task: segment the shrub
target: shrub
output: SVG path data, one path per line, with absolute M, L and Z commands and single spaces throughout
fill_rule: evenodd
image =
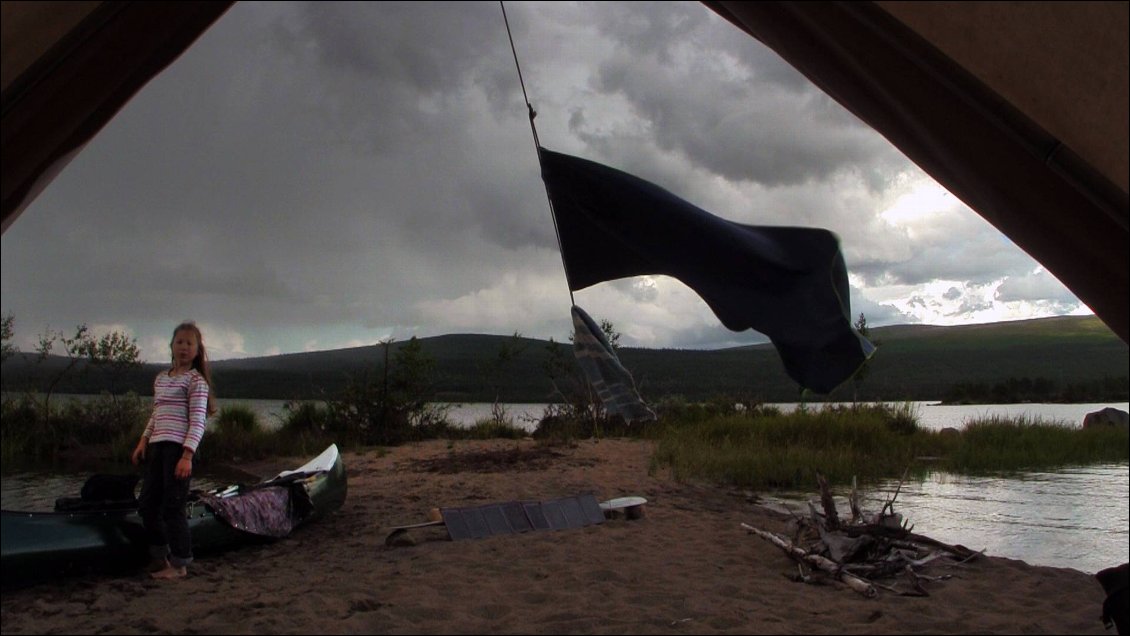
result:
M 206 463 L 266 457 L 276 452 L 276 447 L 273 443 L 274 437 L 262 428 L 254 411 L 245 405 L 236 404 L 222 407 L 211 430 L 205 435 L 197 451 L 197 461 Z
M 259 431 L 261 427 L 256 414 L 250 407 L 240 404 L 223 406 L 215 420 L 215 431 L 222 434 L 250 434 Z
M 463 431 L 464 436 L 471 439 L 522 439 L 530 435 L 525 430 L 508 421 L 501 421 L 496 418 L 492 418 L 479 421 L 469 428 Z
M 289 434 L 296 434 L 323 433 L 328 429 L 330 418 L 330 409 L 326 406 L 321 406 L 315 402 L 299 401 L 290 401 L 285 404 L 280 431 Z
M 98 397 L 85 400 L 69 400 L 58 408 L 52 408 L 51 418 L 45 415 L 46 402 L 31 394 L 23 394 L 17 397 L 4 399 L 0 423 L 0 442 L 3 448 L 4 470 L 13 470 L 31 465 L 55 462 L 62 451 L 88 446 L 109 446 L 111 455 L 118 459 L 127 459 L 146 423 L 150 409 L 136 394 L 131 393 L 124 396 L 113 396 L 105 393 Z M 124 450 L 118 446 L 129 447 Z

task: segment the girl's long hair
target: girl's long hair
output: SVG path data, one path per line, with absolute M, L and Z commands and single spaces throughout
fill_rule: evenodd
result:
M 170 350 L 175 341 L 177 332 L 186 331 L 192 331 L 197 339 L 198 351 L 190 366 L 202 375 L 209 387 L 207 413 L 210 416 L 216 413 L 214 390 L 209 363 L 201 331 L 193 321 L 186 321 L 175 327 L 170 345 Z

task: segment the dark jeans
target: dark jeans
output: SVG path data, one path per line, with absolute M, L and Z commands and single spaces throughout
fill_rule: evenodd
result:
M 186 505 L 190 487 L 190 479 L 176 479 L 175 467 L 182 455 L 183 447 L 180 443 L 164 441 L 148 444 L 143 484 L 139 498 L 139 511 L 142 517 L 149 541 L 151 556 L 158 559 L 167 555 L 170 563 L 175 567 L 183 567 L 192 561 L 191 539 L 186 511 Z

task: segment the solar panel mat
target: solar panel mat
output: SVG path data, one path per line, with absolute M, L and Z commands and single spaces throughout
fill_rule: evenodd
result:
M 485 506 L 441 509 L 441 513 L 451 539 L 457 540 L 519 533 L 538 530 L 558 530 L 583 527 L 603 523 L 604 516 L 594 495 L 588 494 L 545 501 L 515 501 L 491 504 Z

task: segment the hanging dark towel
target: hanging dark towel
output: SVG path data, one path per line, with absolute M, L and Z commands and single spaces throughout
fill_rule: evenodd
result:
M 660 274 L 673 276 L 698 292 L 726 327 L 735 331 L 754 329 L 771 338 L 789 375 L 803 387 L 826 394 L 852 376 L 875 348 L 852 328 L 846 267 L 835 235 L 825 229 L 744 225 L 719 218 L 640 178 L 591 161 L 540 149 L 542 172 L 555 213 L 570 290 L 578 290 L 600 282 L 638 275 Z

